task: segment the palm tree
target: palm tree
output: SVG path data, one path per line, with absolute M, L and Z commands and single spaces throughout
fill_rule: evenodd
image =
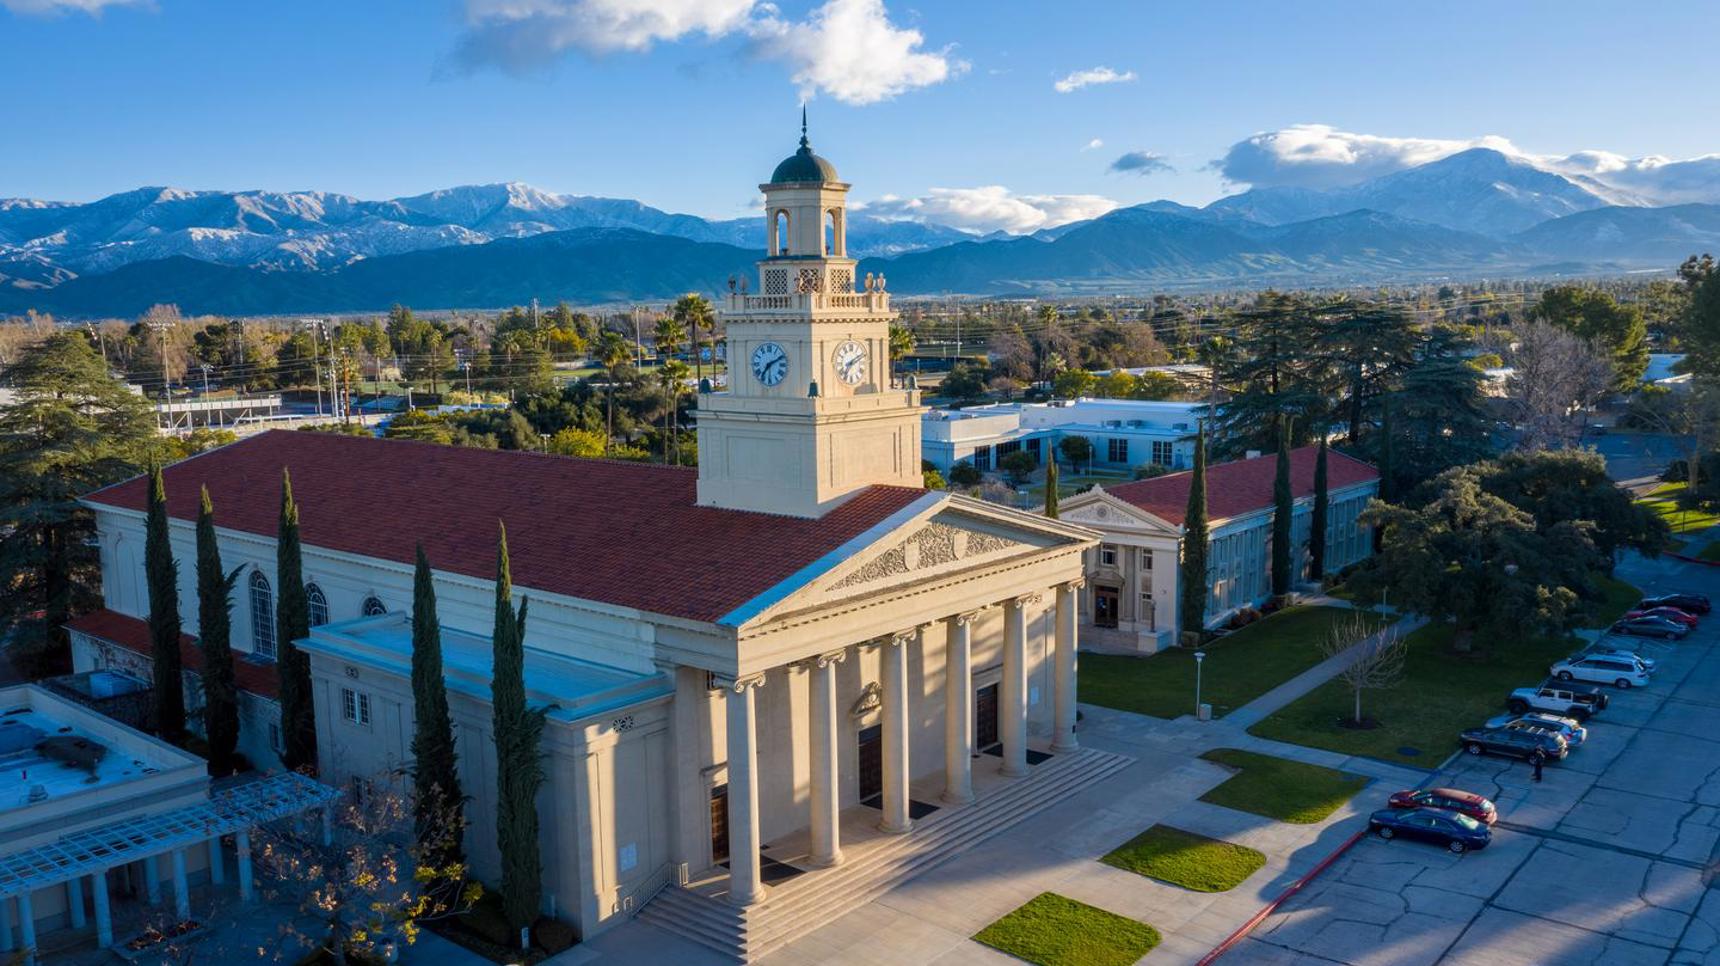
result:
M 673 316 L 665 315 L 656 319 L 653 334 L 656 352 L 660 358 L 660 363 L 679 352 L 687 337 L 687 331 L 682 321 Z
M 670 359 L 659 367 L 657 375 L 662 386 L 670 395 L 670 404 L 665 415 L 666 433 L 666 447 L 672 442 L 672 458 L 666 449 L 664 461 L 679 464 L 678 432 L 679 420 L 679 400 L 684 390 L 685 382 L 692 370 L 683 362 L 677 359 Z
M 607 391 L 606 396 L 606 427 L 605 454 L 608 454 L 613 438 L 613 423 L 615 386 L 620 370 L 631 358 L 631 351 L 627 341 L 619 332 L 605 329 L 600 335 L 594 353 L 596 359 L 606 372 Z
M 702 359 L 700 355 L 700 327 L 704 326 L 707 330 L 711 330 L 714 322 L 711 305 L 703 296 L 696 293 L 689 293 L 679 298 L 673 308 L 673 318 L 681 324 L 690 337 L 693 346 L 695 358 L 695 375 L 702 380 Z M 712 360 L 714 369 L 715 363 L 713 330 Z
M 912 353 L 917 343 L 917 338 L 914 332 L 905 326 L 893 322 L 889 326 L 889 350 L 892 369 L 899 365 L 904 358 Z

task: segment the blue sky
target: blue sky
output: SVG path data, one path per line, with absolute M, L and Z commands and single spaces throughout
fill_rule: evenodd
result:
M 0 60 L 7 75 L 0 196 L 85 200 L 141 185 L 330 190 L 378 199 L 460 184 L 517 180 L 560 192 L 636 198 L 662 208 L 725 218 L 750 212 L 755 185 L 794 144 L 801 96 L 810 98 L 813 142 L 855 186 L 855 198 L 905 213 L 939 213 L 977 228 L 1028 230 L 1093 208 L 1165 197 L 1200 204 L 1241 187 L 1213 163 L 1231 156 L 1231 173 L 1263 183 L 1328 183 L 1438 155 L 1490 135 L 1529 155 L 1560 159 L 1582 150 L 1682 159 L 1720 151 L 1720 91 L 1711 40 L 1720 33 L 1720 7 L 1710 4 L 1553 2 L 1358 3 L 812 0 L 769 7 L 750 0 L 300 0 L 277 3 L 195 0 L 0 0 Z M 1124 79 L 1058 92 L 1057 81 L 1102 68 Z M 1290 135 L 1232 149 L 1254 135 L 1297 127 Z M 1140 152 L 1134 172 L 1111 170 L 1129 152 Z

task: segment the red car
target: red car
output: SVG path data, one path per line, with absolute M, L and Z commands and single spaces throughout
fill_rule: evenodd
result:
M 1397 809 L 1428 808 L 1458 812 L 1486 825 L 1491 825 L 1497 821 L 1496 807 L 1489 799 L 1475 793 L 1449 788 L 1431 788 L 1399 791 L 1391 795 L 1388 801 L 1389 807 Z
M 1690 627 L 1695 627 L 1699 621 L 1698 617 L 1673 607 L 1658 607 L 1649 609 L 1628 611 L 1625 615 L 1625 619 L 1644 617 L 1658 617 Z

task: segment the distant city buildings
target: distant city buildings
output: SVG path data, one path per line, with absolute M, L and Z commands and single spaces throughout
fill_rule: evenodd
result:
M 1017 451 L 1030 451 L 1041 465 L 1065 437 L 1083 436 L 1093 445 L 1092 467 L 1121 472 L 1152 463 L 1173 470 L 1192 466 L 1194 436 L 1209 407 L 1205 403 L 1082 398 L 1044 403 L 1001 403 L 963 408 L 927 410 L 921 417 L 923 458 L 946 474 L 954 464 L 965 461 L 983 472 L 997 471 L 1000 458 Z

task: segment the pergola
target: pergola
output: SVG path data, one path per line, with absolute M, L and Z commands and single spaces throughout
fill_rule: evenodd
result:
M 339 796 L 339 790 L 297 773 L 289 772 L 214 788 L 206 802 L 157 814 L 135 817 L 69 834 L 57 841 L 0 857 L 0 953 L 13 949 L 11 902 L 15 897 L 22 944 L 32 962 L 36 943 L 32 897 L 39 890 L 66 886 L 72 927 L 85 926 L 82 880 L 91 878 L 97 940 L 103 948 L 114 943 L 105 874 L 111 869 L 141 860 L 145 864 L 147 896 L 151 904 L 160 900 L 156 863 L 163 853 L 171 857 L 176 913 L 182 921 L 190 916 L 185 849 L 202 844 L 207 850 L 212 884 L 225 881 L 219 841 L 227 833 L 235 836 L 239 895 L 248 901 L 252 895 L 250 833 L 255 827 L 327 805 Z M 325 809 L 323 835 L 327 841 L 329 816 Z

